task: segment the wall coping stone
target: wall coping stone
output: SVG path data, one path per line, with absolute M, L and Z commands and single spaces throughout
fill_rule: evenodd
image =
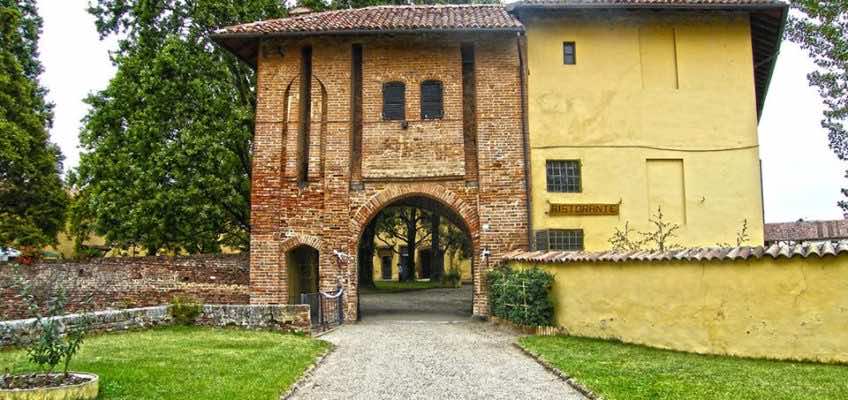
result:
M 798 257 L 805 258 L 823 258 L 827 256 L 840 257 L 848 254 L 848 241 L 796 244 L 774 244 L 768 247 L 760 246 L 747 246 L 720 248 L 692 248 L 662 252 L 654 251 L 641 251 L 619 252 L 614 251 L 596 252 L 570 251 L 516 251 L 505 254 L 501 261 L 529 262 L 550 264 L 551 263 L 610 262 L 623 262 L 696 261 L 749 260 L 769 257 L 773 259 Z

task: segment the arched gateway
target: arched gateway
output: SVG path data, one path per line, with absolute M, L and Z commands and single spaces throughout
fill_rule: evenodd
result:
M 475 208 L 465 202 L 461 196 L 438 184 L 423 183 L 416 185 L 398 185 L 392 186 L 374 195 L 354 213 L 351 219 L 351 232 L 355 233 L 349 246 L 353 251 L 351 266 L 353 281 L 351 288 L 351 301 L 358 300 L 358 278 L 355 267 L 359 260 L 360 241 L 364 240 L 363 236 L 367 225 L 382 211 L 388 207 L 397 206 L 408 206 L 435 212 L 463 230 L 470 240 L 472 245 L 472 254 L 471 261 L 474 289 L 473 314 L 480 316 L 487 315 L 487 298 L 482 275 L 482 271 L 489 265 L 490 261 L 488 257 L 484 260 L 479 258 L 481 253 L 480 240 L 480 224 Z
M 246 43 L 254 44 L 258 95 L 252 176 L 251 221 L 251 303 L 288 303 L 296 297 L 294 286 L 330 291 L 342 286 L 346 319 L 356 318 L 358 297 L 357 254 L 364 227 L 383 209 L 399 204 L 435 210 L 467 233 L 473 246 L 474 315 L 488 316 L 484 273 L 507 251 L 528 246 L 528 217 L 525 132 L 522 127 L 521 66 L 514 26 L 490 27 L 473 32 L 465 27 L 456 31 L 398 33 L 390 36 L 373 33 L 354 34 L 272 35 Z M 317 286 L 308 279 L 317 275 Z M 487 7 L 484 12 L 503 12 Z

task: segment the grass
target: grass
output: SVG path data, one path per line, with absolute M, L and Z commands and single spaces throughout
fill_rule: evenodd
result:
M 367 293 L 397 293 L 438 288 L 444 288 L 440 282 L 432 282 L 428 280 L 420 280 L 407 282 L 391 281 L 379 281 L 375 281 L 375 288 L 363 288 L 362 290 Z
M 701 355 L 664 350 L 601 340 L 560 336 L 550 337 L 531 336 L 522 339 L 519 344 L 560 370 L 604 399 L 763 399 L 774 400 L 797 399 L 848 399 L 848 366 L 810 363 L 777 361 Z
M 269 332 L 179 326 L 132 332 L 99 335 L 88 338 L 71 366 L 71 370 L 97 373 L 100 377 L 100 399 L 276 399 L 294 383 L 319 355 L 327 351 L 329 344 L 308 337 Z M 35 371 L 35 367 L 27 361 L 25 350 L 0 351 L 0 371 L 8 367 L 14 372 Z

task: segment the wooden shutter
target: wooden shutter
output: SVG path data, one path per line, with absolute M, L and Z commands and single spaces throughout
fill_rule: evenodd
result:
M 441 81 L 431 80 L 422 82 L 421 87 L 421 119 L 441 119 L 443 116 L 443 89 Z
M 391 82 L 383 84 L 383 120 L 405 120 L 405 85 L 400 82 Z

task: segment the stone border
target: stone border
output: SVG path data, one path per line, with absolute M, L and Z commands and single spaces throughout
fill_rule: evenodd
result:
M 203 310 L 195 325 L 218 327 L 235 326 L 248 329 L 260 329 L 311 334 L 311 323 L 308 305 L 203 305 Z M 89 318 L 90 332 L 95 333 L 143 329 L 163 325 L 171 325 L 173 322 L 168 312 L 168 305 L 128 309 L 96 311 L 87 315 L 79 314 L 71 314 L 55 317 L 60 322 L 60 331 L 64 332 L 77 324 L 82 323 L 83 318 Z M 0 349 L 26 344 L 32 338 L 35 318 L 18 320 L 0 321 Z
M 167 325 L 171 323 L 167 310 L 167 306 L 148 307 L 128 309 L 97 311 L 89 314 L 91 327 L 90 332 L 108 332 L 147 328 L 162 325 Z M 25 344 L 30 340 L 36 318 L 18 320 L 0 321 L 0 348 L 9 347 Z M 82 322 L 83 314 L 69 314 L 56 317 L 60 324 L 60 331 L 64 332 L 71 327 Z
M 0 389 L 0 398 L 12 400 L 45 399 L 63 399 L 92 400 L 97 398 L 99 394 L 99 376 L 93 373 L 81 372 L 69 372 L 69 374 L 79 377 L 90 378 L 88 381 L 72 385 L 55 386 L 47 387 L 38 387 L 23 389 Z M 59 373 L 54 373 L 53 375 L 59 375 Z
M 588 388 L 577 382 L 571 377 L 549 363 L 538 355 L 522 347 L 516 341 L 512 344 L 515 347 L 526 356 L 536 362 L 544 368 L 564 381 L 570 386 L 591 400 L 601 400 L 601 397 L 595 394 L 590 390 Z
M 289 400 L 299 389 L 305 385 L 306 381 L 312 377 L 317 368 L 321 366 L 325 362 L 326 358 L 332 354 L 336 350 L 336 346 L 328 341 L 329 349 L 320 356 L 304 371 L 299 379 L 291 385 L 291 387 L 285 392 L 280 395 L 280 400 Z

